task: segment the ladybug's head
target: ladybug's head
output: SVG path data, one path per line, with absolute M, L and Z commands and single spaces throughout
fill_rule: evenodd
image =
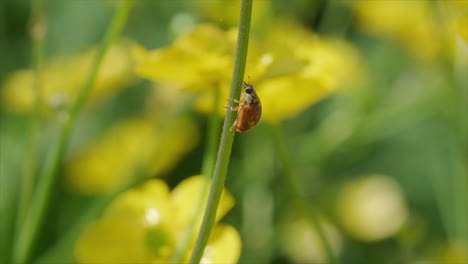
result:
M 244 81 L 243 86 L 244 88 L 246 93 L 249 94 L 250 94 L 254 93 L 254 89 L 252 85 L 245 82 Z
M 245 82 L 244 81 L 243 86 L 245 90 L 245 95 L 244 99 L 247 104 L 256 103 L 260 102 L 259 101 L 259 99 L 257 95 L 255 90 L 252 85 Z

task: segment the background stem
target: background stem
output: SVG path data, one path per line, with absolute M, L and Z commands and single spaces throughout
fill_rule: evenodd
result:
M 216 154 L 219 130 L 220 126 L 218 110 L 218 107 L 220 103 L 220 85 L 215 85 L 213 92 L 213 103 L 210 116 L 208 122 L 206 142 L 201 173 L 206 179 L 196 207 L 194 208 L 193 215 L 190 226 L 184 233 L 181 240 L 178 244 L 174 254 L 168 263 L 182 263 L 184 258 L 186 255 L 195 232 L 198 228 L 198 219 L 202 212 L 205 194 L 208 190 L 209 184 L 211 181 L 207 180 L 212 178 L 213 171 L 216 159 Z
M 64 113 L 65 119 L 60 124 L 59 134 L 58 139 L 55 144 L 49 155 L 32 201 L 31 207 L 23 224 L 14 248 L 14 263 L 21 264 L 29 262 L 35 252 L 35 248 L 42 224 L 43 225 L 47 209 L 53 193 L 55 184 L 57 177 L 57 171 L 62 160 L 66 149 L 66 145 L 69 140 L 73 126 L 78 114 L 86 101 L 93 86 L 100 66 L 104 58 L 112 43 L 120 34 L 127 19 L 131 8 L 132 0 L 121 0 L 110 25 L 99 48 L 97 55 L 92 65 L 89 73 L 81 89 L 75 102 L 68 111 Z
M 218 107 L 220 103 L 220 86 L 216 85 L 213 92 L 213 106 L 212 111 L 209 118 L 208 125 L 208 135 L 207 135 L 205 151 L 202 165 L 201 174 L 207 177 L 211 178 L 212 176 L 216 160 L 216 156 L 217 144 L 219 139 L 218 135 L 220 127 L 219 116 L 218 111 Z
M 285 144 L 280 125 L 276 124 L 271 126 L 271 132 L 274 145 L 277 154 L 282 164 L 284 175 L 286 178 L 286 184 L 293 199 L 301 212 L 315 231 L 320 241 L 323 251 L 328 259 L 327 263 L 335 264 L 339 263 L 334 255 L 330 244 L 320 224 L 316 211 L 305 198 L 300 189 L 297 182 L 297 176 L 287 151 L 286 144 Z
M 213 227 L 217 210 L 223 189 L 229 163 L 235 132 L 229 132 L 230 127 L 234 121 L 236 114 L 228 109 L 227 109 L 222 131 L 218 154 L 207 204 L 200 232 L 196 241 L 195 247 L 189 262 L 191 264 L 195 264 L 199 263 L 201 259 Z M 239 98 L 241 91 L 241 85 L 243 80 L 247 55 L 250 27 L 252 7 L 252 0 L 242 0 L 241 7 L 238 37 L 235 63 L 230 91 L 230 98 Z
M 38 159 L 39 157 L 39 144 L 41 124 L 41 107 L 43 103 L 42 84 L 42 76 L 44 56 L 44 52 L 45 38 L 47 27 L 45 9 L 45 0 L 32 0 L 32 7 L 30 33 L 32 40 L 32 65 L 34 73 L 34 79 L 33 83 L 34 89 L 34 103 L 31 109 L 28 149 L 25 169 L 23 177 L 21 178 L 19 194 L 19 202 L 16 222 L 19 228 L 24 219 L 27 211 L 30 205 L 36 179 Z

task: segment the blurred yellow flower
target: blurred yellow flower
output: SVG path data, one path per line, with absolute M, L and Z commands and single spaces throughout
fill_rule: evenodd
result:
M 140 187 L 127 191 L 114 200 L 101 218 L 90 226 L 82 235 L 75 247 L 75 256 L 77 263 L 168 263 L 178 243 L 182 241 L 184 232 L 189 229 L 194 217 L 201 219 L 202 214 L 196 209 L 201 198 L 205 201 L 202 191 L 209 180 L 202 176 L 194 176 L 182 181 L 171 193 L 168 187 L 163 181 L 156 179 L 150 180 Z M 202 263 L 236 263 L 240 256 L 241 242 L 237 230 L 231 226 L 217 223 L 210 237 L 202 259 Z M 218 211 L 217 222 L 234 206 L 234 198 L 224 189 Z
M 308 263 L 321 264 L 327 263 L 328 259 L 318 234 L 311 226 L 308 220 L 304 218 L 296 218 L 294 219 L 288 219 L 283 231 L 283 238 L 282 243 L 287 255 L 297 263 Z M 338 255 L 342 247 L 342 238 L 337 228 L 328 220 L 324 217 L 320 215 L 319 220 L 320 226 L 335 256 Z
M 439 245 L 437 249 L 431 253 L 436 253 L 434 254 L 435 262 L 438 263 L 462 264 L 468 263 L 468 245 L 466 241 L 453 241 Z
M 458 36 L 459 35 L 465 42 L 468 46 L 468 1 L 460 0 L 450 0 L 452 1 L 447 1 L 447 4 L 446 4 L 448 12 L 448 16 L 454 19 L 454 22 L 456 30 L 455 30 Z
M 49 112 L 55 110 L 54 108 L 65 106 L 73 102 L 87 75 L 97 52 L 97 48 L 93 48 L 79 54 L 65 57 L 58 57 L 50 60 L 45 63 L 42 77 L 42 91 L 43 101 L 41 107 L 41 112 Z M 91 92 L 90 101 L 96 101 L 113 93 L 117 90 L 126 86 L 133 78 L 133 74 L 132 59 L 128 51 L 129 46 L 128 43 L 122 42 L 115 45 L 111 48 L 103 61 L 97 76 L 96 82 Z M 34 73 L 32 69 L 24 69 L 13 73 L 12 75 L 8 77 L 3 85 L 2 94 L 2 100 L 5 108 L 13 112 L 20 113 L 29 112 L 35 102 Z
M 443 0 L 442 2 L 452 6 L 458 9 L 465 9 L 463 10 L 468 11 L 468 2 L 465 0 Z
M 464 41 L 468 43 L 468 11 L 467 13 L 460 17 L 456 20 L 458 33 L 464 40 Z
M 133 52 L 137 62 L 136 73 L 141 76 L 159 82 L 168 82 L 188 91 L 197 92 L 205 90 L 222 81 L 229 79 L 232 72 L 236 32 L 232 31 L 225 32 L 213 25 L 207 24 L 203 24 L 198 26 L 189 34 L 183 36 L 176 40 L 171 46 L 148 52 L 143 47 L 135 46 Z
M 441 54 L 443 43 L 442 23 L 437 19 L 433 5 L 430 1 L 422 0 L 400 1 L 378 1 L 360 0 L 355 2 L 355 10 L 358 23 L 363 30 L 369 33 L 378 35 L 398 41 L 408 48 L 411 53 L 421 58 L 428 59 L 433 59 L 437 57 Z
M 233 26 L 238 24 L 239 17 L 240 11 L 241 1 L 223 0 L 197 1 L 199 0 L 188 0 L 189 4 L 193 7 L 194 10 L 204 17 L 210 20 L 211 22 L 225 26 Z M 252 24 L 256 24 L 256 22 L 261 22 L 265 20 L 265 16 L 271 14 L 271 1 L 253 1 L 252 12 Z
M 390 237 L 399 231 L 407 219 L 408 213 L 406 203 L 399 185 L 391 178 L 381 175 L 374 175 L 352 181 L 345 186 L 339 195 L 337 207 L 339 216 L 344 227 L 348 233 L 357 239 L 365 241 L 378 241 Z
M 271 122 L 278 122 L 295 116 L 317 101 L 355 80 L 362 69 L 357 52 L 347 43 L 341 40 L 322 39 L 294 22 L 280 20 L 261 37 L 252 36 L 249 47 L 246 70 L 247 81 L 251 82 L 255 87 L 261 99 L 263 107 L 262 119 Z M 196 26 L 192 32 L 176 40 L 172 46 L 152 51 L 146 51 L 140 46 L 133 48 L 137 63 L 137 75 L 162 83 L 170 83 L 184 90 L 194 92 L 197 96 L 196 107 L 203 112 L 211 111 L 213 103 L 213 89 L 218 86 L 221 90 L 221 98 L 227 98 L 234 61 L 237 29 L 224 31 L 214 25 L 205 24 Z M 224 113 L 223 105 L 218 105 L 219 113 Z
M 136 168 L 146 168 L 146 173 L 150 175 L 157 175 L 163 173 L 172 167 L 185 154 L 194 148 L 198 140 L 198 130 L 193 121 L 187 119 L 179 118 L 172 121 L 155 120 L 147 118 L 136 118 L 120 122 L 110 128 L 108 132 L 92 144 L 88 146 L 66 164 L 66 179 L 71 188 L 82 193 L 89 194 L 111 191 L 123 186 L 129 182 Z
M 261 97 L 264 110 L 263 117 L 266 121 L 276 122 L 293 117 L 303 111 L 312 104 L 333 93 L 339 88 L 350 87 L 351 83 L 357 80 L 362 68 L 360 64 L 359 57 L 356 50 L 347 43 L 338 39 L 324 39 L 291 22 L 281 21 L 267 35 L 260 50 L 262 51 L 260 64 L 269 63 L 267 67 L 256 83 L 257 91 Z

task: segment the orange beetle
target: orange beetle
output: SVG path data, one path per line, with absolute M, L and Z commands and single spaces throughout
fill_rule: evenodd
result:
M 242 85 L 246 92 L 241 94 L 245 97 L 241 100 L 229 98 L 228 101 L 232 101 L 240 105 L 236 107 L 229 106 L 225 106 L 232 111 L 238 111 L 237 117 L 230 130 L 231 132 L 235 129 L 240 132 L 244 132 L 252 128 L 257 124 L 260 119 L 262 110 L 260 99 L 252 85 L 245 82 L 244 81 Z

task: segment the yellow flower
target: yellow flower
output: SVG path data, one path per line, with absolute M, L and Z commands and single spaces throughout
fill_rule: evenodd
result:
M 371 1 L 361 0 L 355 2 L 355 9 L 357 20 L 362 29 L 372 34 L 380 35 L 400 42 L 409 49 L 412 53 L 421 58 L 432 59 L 440 55 L 443 43 L 441 31 L 440 23 L 437 19 L 430 1 L 421 0 L 403 1 Z
M 182 181 L 171 193 L 168 187 L 163 181 L 156 179 L 150 180 L 138 188 L 128 191 L 116 198 L 105 212 L 101 219 L 92 224 L 82 235 L 75 248 L 75 255 L 77 263 L 168 263 L 177 246 L 183 240 L 183 235 L 193 222 L 194 217 L 201 219 L 202 214 L 197 210 L 199 201 L 206 201 L 206 195 L 202 191 L 209 182 L 204 176 L 195 176 Z M 236 263 L 240 255 L 241 241 L 238 233 L 234 227 L 217 223 L 210 237 L 202 259 L 202 263 Z M 233 197 L 224 189 L 218 211 L 217 222 L 233 207 L 234 203 Z
M 55 108 L 72 103 L 78 92 L 88 73 L 95 56 L 97 49 L 93 48 L 79 54 L 65 57 L 58 57 L 50 60 L 45 63 L 42 76 L 42 92 L 43 100 L 40 111 L 49 112 Z M 113 46 L 109 51 L 104 60 L 98 73 L 95 85 L 91 92 L 90 101 L 93 102 L 105 97 L 128 84 L 133 78 L 132 58 L 128 55 L 128 44 L 122 42 Z M 32 69 L 24 69 L 13 73 L 3 84 L 2 95 L 2 99 L 3 103 L 7 109 L 13 112 L 22 113 L 30 111 L 35 101 L 34 74 Z
M 444 0 L 443 2 L 458 9 L 462 9 L 463 10 L 468 11 L 468 2 L 464 0 Z
M 241 1 L 223 0 L 197 1 L 199 0 L 188 0 L 189 4 L 193 7 L 193 9 L 203 16 L 208 19 L 212 22 L 226 26 L 232 26 L 238 24 L 240 9 Z M 265 16 L 271 14 L 271 1 L 253 1 L 252 12 L 252 24 L 256 24 L 256 22 L 264 22 Z
M 134 174 L 137 167 L 146 166 L 146 173 L 150 175 L 157 175 L 168 170 L 186 153 L 193 149 L 198 140 L 198 130 L 193 121 L 179 118 L 166 124 L 161 120 L 156 121 L 146 118 L 136 118 L 117 123 L 104 135 L 93 144 L 87 147 L 69 161 L 66 166 L 66 178 L 69 184 L 73 189 L 83 193 L 90 194 L 111 191 L 126 185 Z
M 262 59 L 268 58 L 269 65 L 257 83 L 256 87 L 261 99 L 264 110 L 263 119 L 272 122 L 278 122 L 292 117 L 300 113 L 314 103 L 344 87 L 356 80 L 361 68 L 357 52 L 346 42 L 336 39 L 323 39 L 296 24 L 288 22 L 281 22 L 273 29 L 262 44 Z
M 297 263 L 317 263 L 315 264 L 327 263 L 327 256 L 320 238 L 316 230 L 312 228 L 310 221 L 301 217 L 297 218 L 288 217 L 291 219 L 286 219 L 286 224 L 283 231 L 283 247 L 289 257 Z M 335 256 L 340 253 L 342 246 L 342 238 L 337 228 L 328 220 L 324 216 L 320 216 L 318 220 L 320 227 L 326 238 Z
M 253 35 L 250 42 L 246 68 L 246 79 L 254 85 L 261 99 L 263 107 L 262 119 L 271 122 L 278 122 L 295 116 L 317 101 L 334 92 L 340 87 L 347 85 L 358 76 L 361 68 L 357 52 L 348 44 L 341 40 L 322 39 L 296 23 L 280 19 L 268 32 L 261 36 Z M 153 51 L 146 51 L 141 47 L 136 47 L 134 51 L 137 63 L 137 72 L 140 76 L 165 84 L 170 83 L 184 90 L 194 92 L 197 97 L 196 108 L 203 112 L 211 111 L 213 103 L 213 88 L 217 86 L 221 89 L 221 98 L 227 98 L 231 79 L 237 29 L 224 31 L 213 25 L 204 24 L 198 26 L 189 34 L 180 38 L 171 46 Z M 224 113 L 225 100 L 221 100 L 223 105 L 218 106 L 220 113 Z
M 169 82 L 186 90 L 196 92 L 212 87 L 213 85 L 230 78 L 233 63 L 235 39 L 235 32 L 231 31 L 225 32 L 213 25 L 203 24 L 195 28 L 190 34 L 183 36 L 175 41 L 171 46 L 149 52 L 140 46 L 136 46 L 133 51 L 137 62 L 136 72 L 141 76 L 159 82 Z
M 392 179 L 386 176 L 378 175 L 373 175 L 348 183 L 343 189 L 339 195 L 338 204 L 338 212 L 344 227 L 348 233 L 359 240 L 368 241 L 378 241 L 390 237 L 400 230 L 407 218 L 408 214 L 406 203 L 399 185 Z
M 452 241 L 438 245 L 435 251 L 431 252 L 434 256 L 435 260 L 435 263 L 442 263 L 459 264 L 463 264 L 468 263 L 468 245 L 467 241 L 463 241 Z
M 446 8 L 448 14 L 447 16 L 454 19 L 454 24 L 456 34 L 460 36 L 464 40 L 467 45 L 468 43 L 468 1 L 460 0 L 446 0 Z
M 457 19 L 456 21 L 457 25 L 458 33 L 464 40 L 467 44 L 468 42 L 468 13 L 465 14 Z

